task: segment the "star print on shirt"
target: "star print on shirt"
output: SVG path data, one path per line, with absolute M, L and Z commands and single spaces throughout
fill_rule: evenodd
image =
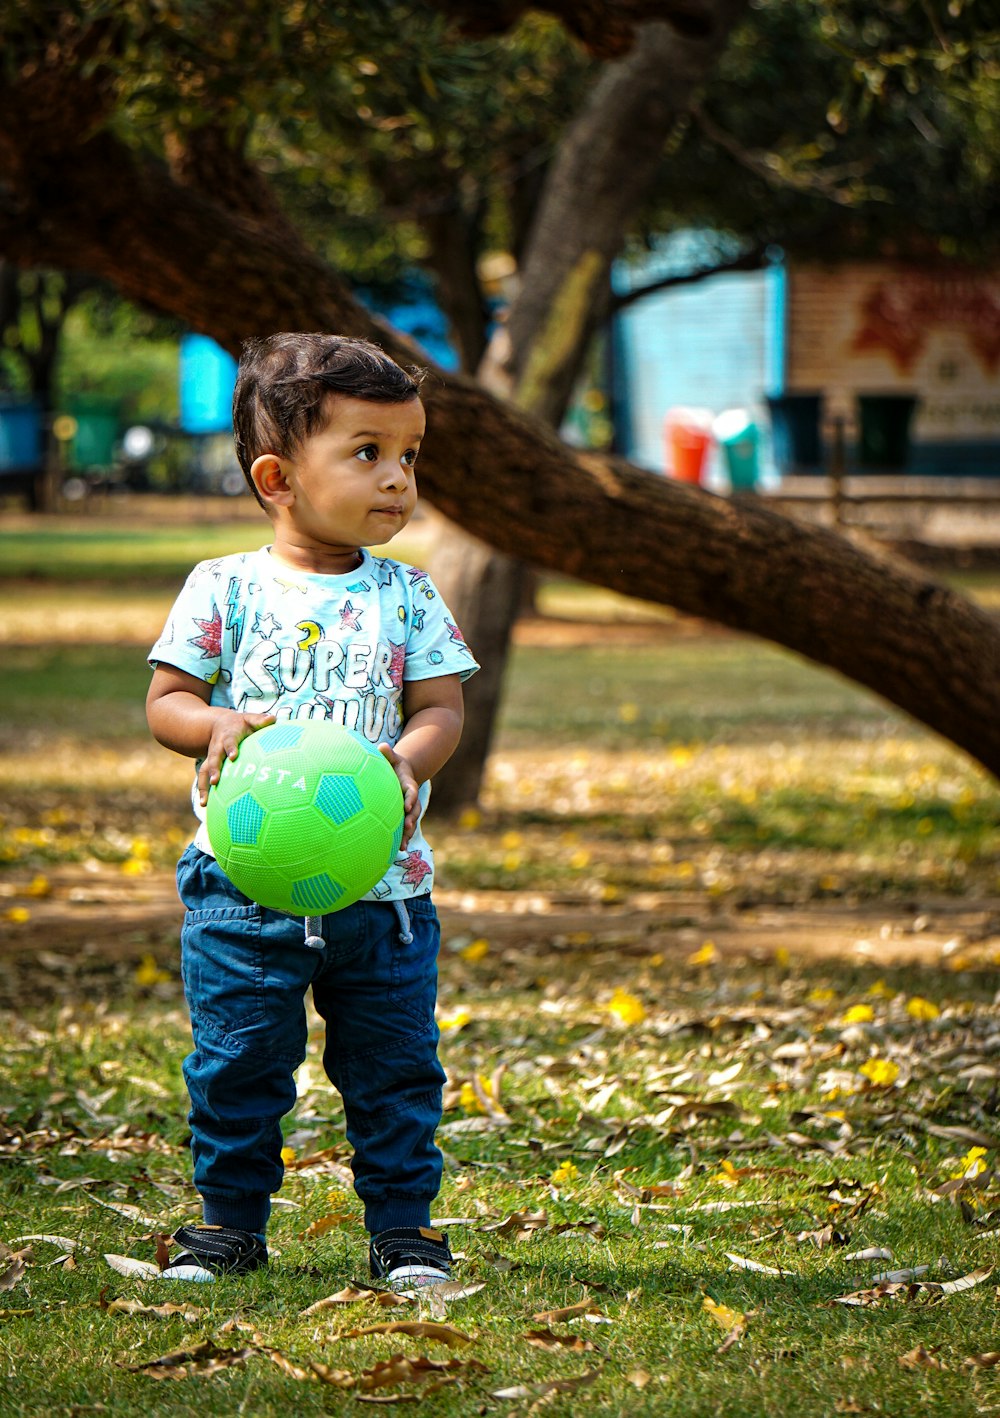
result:
M 340 629 L 359 630 L 362 611 L 355 608 L 350 600 L 347 600 L 340 611 Z
M 450 641 L 455 642 L 464 648 L 468 648 L 460 630 L 455 624 L 445 619 L 445 625 L 448 629 Z
M 420 608 L 414 610 L 412 614 L 412 619 L 414 630 L 419 633 L 423 630 L 424 620 L 426 613 L 426 608 Z
M 253 633 L 260 636 L 264 639 L 272 639 L 281 628 L 281 624 L 277 621 L 272 612 L 268 611 L 263 617 L 259 611 L 256 615 L 253 627 Z
M 221 610 L 216 606 L 212 619 L 204 620 L 194 617 L 194 622 L 202 631 L 201 636 L 189 638 L 188 643 L 201 649 L 203 653 L 203 659 L 218 657 L 221 653 L 222 629 Z
M 404 860 L 404 869 L 401 879 L 403 884 L 410 885 L 419 885 L 431 872 L 432 868 L 419 851 L 412 851 L 407 854 Z
M 390 585 L 393 579 L 395 572 L 394 567 L 383 558 L 373 559 L 373 573 L 376 585 L 382 587 Z

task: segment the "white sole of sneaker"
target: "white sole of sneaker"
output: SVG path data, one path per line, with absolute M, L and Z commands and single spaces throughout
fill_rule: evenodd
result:
M 388 1283 L 394 1288 L 400 1287 L 404 1288 L 433 1286 L 447 1283 L 451 1278 L 449 1274 L 427 1266 L 414 1265 L 398 1267 L 390 1272 L 387 1277 Z

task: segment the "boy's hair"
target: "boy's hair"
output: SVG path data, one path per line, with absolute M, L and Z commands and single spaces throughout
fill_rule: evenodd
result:
M 249 470 L 256 459 L 266 452 L 290 458 L 302 442 L 326 423 L 326 399 L 335 394 L 387 403 L 401 403 L 417 396 L 425 371 L 418 368 L 404 369 L 375 344 L 365 340 L 320 333 L 285 332 L 244 342 L 233 398 L 233 422 L 236 453 L 245 476 L 257 500 L 261 501 Z

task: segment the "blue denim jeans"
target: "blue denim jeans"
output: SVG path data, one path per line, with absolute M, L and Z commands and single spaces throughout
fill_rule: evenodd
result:
M 427 1226 L 443 1165 L 433 1137 L 440 1119 L 444 1073 L 437 1057 L 436 995 L 439 924 L 430 895 L 409 899 L 402 914 L 392 902 L 361 902 L 322 918 L 322 950 L 306 945 L 302 919 L 256 905 L 234 888 L 213 858 L 191 846 L 177 865 L 178 890 L 186 910 L 182 932 L 182 970 L 195 1047 L 182 1066 L 189 1094 L 195 1184 L 202 1198 L 205 1221 L 262 1233 L 283 1175 L 281 1118 L 295 1105 L 294 1071 L 305 1059 L 307 1042 L 306 991 L 311 985 L 314 1004 L 327 1025 L 323 1067 L 343 1098 L 356 1190 L 365 1207 L 365 1225 L 372 1234 L 396 1225 Z

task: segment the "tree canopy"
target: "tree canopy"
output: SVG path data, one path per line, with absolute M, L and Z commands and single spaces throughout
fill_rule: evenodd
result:
M 413 348 L 366 313 L 281 199 L 255 147 L 279 115 L 306 130 L 323 79 L 336 93 L 347 65 L 375 84 L 384 58 L 372 59 L 372 44 L 390 44 L 403 8 L 386 2 L 356 8 L 316 1 L 275 9 L 253 0 L 239 9 L 206 0 L 79 0 L 65 7 L 33 0 L 5 8 L 0 35 L 6 82 L 0 97 L 0 252 L 17 263 L 87 270 L 236 350 L 245 337 L 282 328 L 331 328 L 379 338 L 390 351 L 412 360 Z M 441 377 L 426 386 L 432 430 L 421 456 L 423 489 L 433 503 L 465 528 L 509 554 L 774 639 L 867 684 L 1000 771 L 1000 634 L 989 615 L 918 573 L 880 563 L 840 538 L 640 472 L 619 461 L 567 450 L 543 422 L 499 401 L 467 377 Z M 661 5 L 622 2 L 575 7 L 574 25 L 596 52 L 624 55 L 582 76 L 585 97 L 549 165 L 526 251 L 516 315 L 526 334 L 512 343 L 534 389 L 523 403 L 552 417 L 600 305 L 599 292 L 622 235 L 648 195 L 648 175 L 700 111 L 723 130 L 708 83 L 743 12 L 748 35 L 783 6 L 771 0 L 750 11 L 742 0 L 667 0 Z M 892 14 L 925 30 L 912 58 L 895 67 L 858 5 L 831 8 L 851 84 L 866 81 L 876 103 L 886 103 L 947 52 L 961 47 L 947 26 L 935 35 L 936 10 L 900 0 Z M 990 36 L 982 63 L 963 40 L 962 61 L 942 71 L 947 102 L 972 102 L 983 85 L 992 92 L 995 39 Z M 401 60 L 429 99 L 449 78 L 449 43 L 428 42 L 426 67 L 412 48 Z M 409 6 L 433 31 L 442 8 L 476 20 L 482 6 Z M 728 156 L 752 176 L 775 165 L 751 148 Z M 609 96 L 629 122 L 607 144 Z M 854 109 L 845 108 L 831 128 L 851 135 Z M 866 80 L 864 45 L 877 56 L 876 81 Z M 362 83 L 357 109 L 392 118 L 363 100 L 370 87 Z M 498 18 L 514 22 L 522 6 L 498 6 Z M 797 0 L 823 27 L 824 8 Z M 640 149 L 645 181 L 632 182 Z

